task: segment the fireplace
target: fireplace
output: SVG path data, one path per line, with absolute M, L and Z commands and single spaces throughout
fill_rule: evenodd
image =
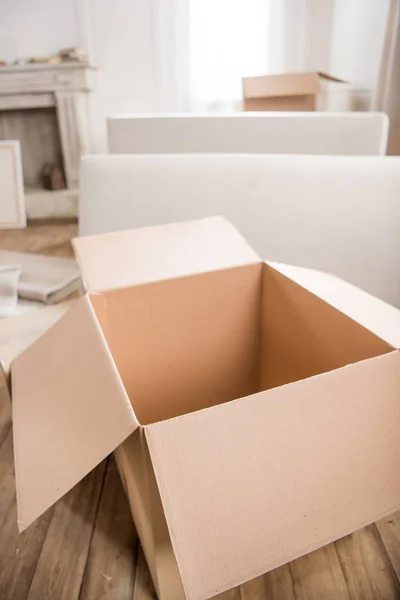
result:
M 21 144 L 24 182 L 27 213 L 28 218 L 69 217 L 76 217 L 79 182 L 79 161 L 82 154 L 91 151 L 91 142 L 88 103 L 88 94 L 93 88 L 93 69 L 86 64 L 80 63 L 62 63 L 58 64 L 31 64 L 20 66 L 0 66 L 0 140 L 11 139 L 18 139 Z M 44 190 L 41 175 L 42 168 L 46 164 L 58 165 L 65 181 L 66 188 L 58 191 Z
M 0 140 L 11 140 L 15 139 L 20 141 L 23 160 L 23 176 L 25 187 L 33 190 L 42 188 L 41 173 L 44 164 L 49 163 L 57 165 L 64 170 L 60 138 L 55 107 L 20 109 L 7 110 L 0 112 Z

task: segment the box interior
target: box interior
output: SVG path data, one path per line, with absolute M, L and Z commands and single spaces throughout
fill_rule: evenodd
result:
M 313 376 L 391 351 L 392 347 L 345 315 L 264 263 L 250 265 L 136 286 L 91 296 L 91 301 L 138 420 L 144 425 L 174 417 Z

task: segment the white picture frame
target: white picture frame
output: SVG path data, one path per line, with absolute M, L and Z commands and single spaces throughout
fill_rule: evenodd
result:
M 22 171 L 22 166 L 20 142 L 15 140 L 0 141 L 0 229 L 5 229 L 22 228 L 26 227 L 26 212 L 24 190 Z

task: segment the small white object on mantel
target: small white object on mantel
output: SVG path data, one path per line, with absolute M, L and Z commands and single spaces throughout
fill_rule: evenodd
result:
M 9 140 L 5 141 L 0 141 L 0 229 L 5 229 L 22 228 L 26 227 L 26 216 L 21 156 L 20 143 L 15 140 Z

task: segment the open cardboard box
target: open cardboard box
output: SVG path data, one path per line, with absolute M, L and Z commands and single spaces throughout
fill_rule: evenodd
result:
M 61 319 L 12 363 L 13 417 L 19 530 L 23 530 L 113 450 L 159 598 L 163 600 L 204 600 L 345 535 L 400 507 L 400 352 L 400 312 L 335 277 L 298 268 L 263 263 L 233 227 L 223 217 L 77 239 L 74 244 L 87 292 Z
M 242 82 L 243 94 L 243 110 L 248 111 L 280 111 L 351 110 L 351 96 L 352 86 L 342 80 L 322 72 L 307 72 L 305 73 L 286 73 L 243 78 Z

